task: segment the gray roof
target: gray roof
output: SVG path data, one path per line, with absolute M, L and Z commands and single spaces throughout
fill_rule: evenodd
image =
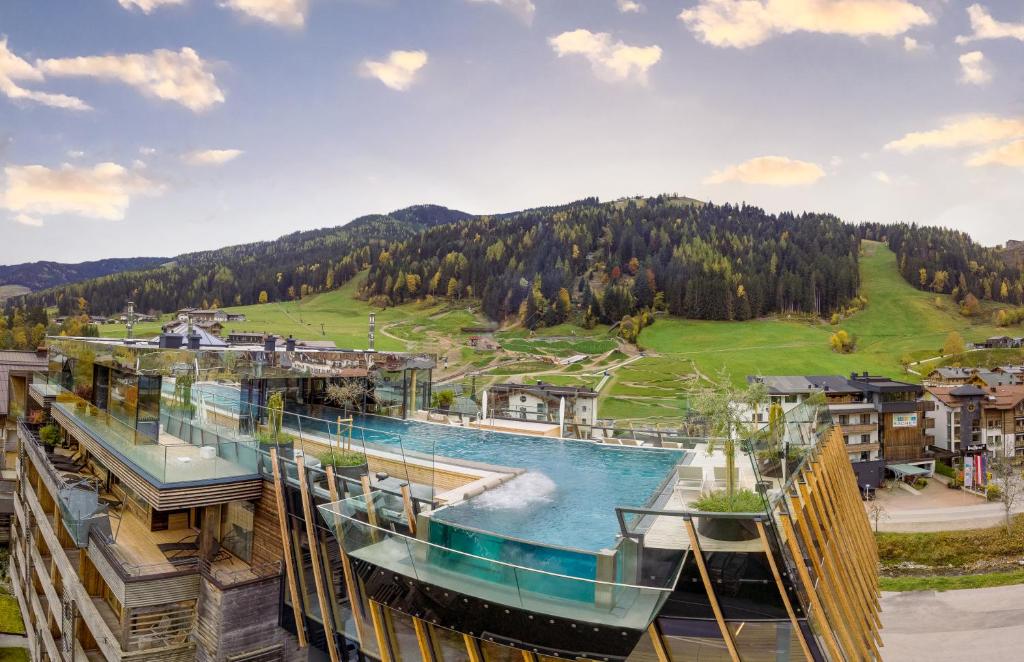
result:
M 203 328 L 197 325 L 193 325 L 193 333 L 200 335 L 200 346 L 209 347 L 225 347 L 229 344 L 224 340 L 210 333 Z M 167 327 L 166 333 L 185 337 L 187 343 L 188 327 L 187 322 L 181 322 L 176 325 Z M 155 342 L 159 338 L 154 338 Z

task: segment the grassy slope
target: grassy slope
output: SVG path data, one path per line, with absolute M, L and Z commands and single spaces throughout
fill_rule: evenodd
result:
M 941 306 L 936 305 L 934 296 L 914 289 L 898 274 L 895 255 L 881 244 L 867 241 L 861 262 L 862 292 L 870 302 L 865 309 L 834 327 L 828 324 L 778 319 L 757 320 L 743 323 L 669 319 L 660 319 L 641 334 L 641 345 L 656 351 L 670 361 L 692 361 L 703 374 L 715 374 L 724 367 L 737 383 L 749 374 L 846 374 L 854 370 L 896 375 L 901 372 L 899 361 L 904 354 L 922 358 L 937 353 L 950 330 L 958 330 L 967 340 L 980 339 L 998 331 L 988 323 L 975 323 L 957 313 L 950 301 L 944 298 Z M 827 340 L 836 328 L 845 329 L 858 337 L 857 351 L 844 356 L 831 351 Z
M 19 605 L 15 596 L 5 592 L 0 594 L 0 633 L 15 634 L 23 634 L 26 632 L 20 611 Z

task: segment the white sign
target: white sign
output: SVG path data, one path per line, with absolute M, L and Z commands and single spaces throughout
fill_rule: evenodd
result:
M 973 463 L 967 461 L 964 466 L 964 487 L 967 489 L 973 489 Z
M 917 427 L 918 423 L 918 413 L 910 413 L 908 414 L 894 414 L 892 420 L 892 427 L 897 428 Z

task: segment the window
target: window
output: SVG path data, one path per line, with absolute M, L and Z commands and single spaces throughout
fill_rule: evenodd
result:
M 849 416 L 844 414 L 839 416 L 839 424 L 842 425 L 847 425 L 849 422 Z
M 860 460 L 862 461 L 866 461 L 870 460 L 870 455 L 872 454 L 868 451 L 862 451 L 860 455 Z
M 788 394 L 784 396 L 784 403 L 794 404 L 799 401 L 799 396 L 796 394 Z
M 860 435 L 860 443 L 865 444 L 870 443 L 870 434 L 864 434 Z

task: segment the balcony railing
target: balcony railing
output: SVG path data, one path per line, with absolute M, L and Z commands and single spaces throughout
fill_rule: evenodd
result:
M 369 509 L 386 516 L 394 507 L 388 495 L 375 491 L 368 502 L 362 495 L 319 507 L 348 555 L 389 571 L 433 585 L 527 611 L 587 622 L 634 629 L 646 628 L 671 592 L 671 588 L 643 586 L 599 581 L 549 572 L 489 559 L 417 539 L 360 520 Z
M 257 441 L 223 426 L 209 425 L 191 418 L 191 414 L 166 410 L 161 412 L 156 440 L 143 434 L 108 411 L 103 410 L 65 389 L 60 389 L 51 409 L 61 414 L 106 447 L 159 483 L 173 483 L 218 480 L 253 476 L 258 473 L 259 457 Z

